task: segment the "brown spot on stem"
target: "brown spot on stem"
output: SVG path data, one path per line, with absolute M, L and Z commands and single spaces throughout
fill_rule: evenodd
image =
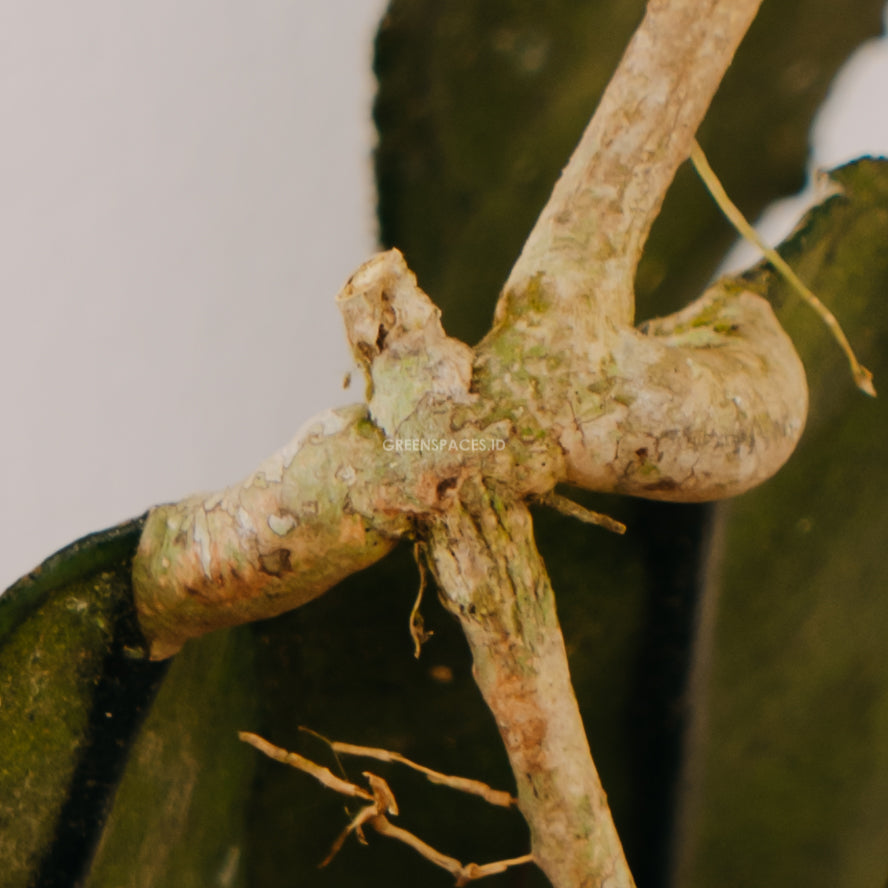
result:
M 447 492 L 447 491 L 455 488 L 457 483 L 457 477 L 450 477 L 441 480 L 436 487 L 436 493 L 438 500 L 441 500 Z
M 665 491 L 674 490 L 679 487 L 679 482 L 673 479 L 664 479 L 648 484 L 642 485 L 644 490 L 651 491 Z
M 278 577 L 290 571 L 291 567 L 289 550 L 283 548 L 279 548 L 271 552 L 259 555 L 259 562 L 261 570 L 267 574 Z

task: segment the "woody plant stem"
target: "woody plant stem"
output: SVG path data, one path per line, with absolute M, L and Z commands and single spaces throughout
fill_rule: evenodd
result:
M 473 652 L 476 680 L 496 719 L 514 771 L 521 810 L 531 827 L 533 857 L 556 888 L 633 885 L 587 743 L 573 691 L 550 583 L 535 545 L 526 501 L 565 482 L 591 490 L 678 501 L 703 501 L 740 493 L 773 474 L 791 453 L 803 429 L 808 397 L 801 363 L 767 304 L 737 280 L 720 282 L 678 314 L 634 329 L 633 284 L 641 250 L 678 166 L 688 157 L 696 130 L 760 0 L 649 0 L 647 13 L 504 287 L 491 331 L 475 350 L 445 335 L 436 309 L 395 250 L 377 256 L 359 269 L 338 296 L 353 354 L 367 378 L 367 403 L 318 416 L 289 444 L 242 483 L 212 496 L 198 496 L 151 511 L 134 565 L 134 583 L 141 622 L 155 658 L 173 655 L 189 637 L 295 608 L 383 556 L 407 533 L 422 539 L 445 604 L 461 621 Z M 430 452 L 393 452 L 384 445 L 395 437 L 445 440 L 457 445 Z M 481 440 L 505 442 L 502 447 L 474 447 Z

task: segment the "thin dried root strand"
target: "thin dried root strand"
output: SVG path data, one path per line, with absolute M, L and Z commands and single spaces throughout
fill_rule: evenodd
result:
M 371 788 L 376 804 L 377 809 L 379 813 L 388 813 L 397 816 L 399 812 L 398 806 L 396 800 L 392 791 L 385 780 L 372 772 L 364 771 L 363 775 L 367 780 Z
M 397 840 L 412 848 L 429 861 L 458 877 L 462 874 L 464 867 L 458 860 L 442 853 L 408 831 L 395 825 L 382 814 L 370 821 L 370 825 L 380 834 Z
M 238 732 L 239 739 L 251 745 L 270 758 L 296 768 L 317 779 L 323 786 L 345 795 L 370 801 L 374 801 L 374 796 L 357 786 L 336 776 L 327 768 L 317 764 L 297 753 L 288 751 L 272 744 L 252 732 Z
M 361 756 L 388 763 L 398 763 L 425 775 L 430 782 L 481 797 L 490 804 L 502 807 L 511 807 L 518 801 L 508 792 L 494 789 L 481 781 L 457 776 L 446 775 L 412 761 L 398 753 L 383 749 L 356 745 L 334 741 L 328 741 L 333 751 L 341 755 Z
M 855 383 L 860 390 L 872 397 L 876 396 L 872 373 L 859 362 L 844 332 L 835 316 L 801 280 L 775 249 L 764 242 L 736 205 L 731 200 L 696 140 L 692 144 L 690 158 L 697 172 L 722 212 L 744 239 L 755 245 L 801 297 L 820 317 L 829 329 L 845 354 L 850 366 Z
M 570 499 L 550 491 L 537 497 L 539 503 L 554 509 L 563 514 L 589 524 L 601 527 L 611 532 L 621 535 L 626 533 L 626 525 L 604 514 L 589 510 Z
M 373 804 L 361 809 L 340 834 L 334 842 L 327 855 L 318 865 L 319 870 L 325 868 L 335 857 L 340 851 L 349 835 L 354 832 L 362 844 L 367 844 L 363 834 L 362 826 L 378 815 L 377 806 Z
M 493 862 L 482 865 L 472 863 L 468 864 L 464 867 L 465 874 L 462 879 L 457 881 L 457 886 L 464 884 L 469 881 L 479 879 L 491 875 L 499 874 L 504 872 L 511 867 L 535 862 L 534 858 L 532 854 L 527 854 L 519 857 Z
M 456 877 L 456 886 L 464 886 L 470 882 L 506 871 L 510 867 L 535 862 L 532 854 L 482 865 L 471 863 L 463 865 L 458 860 L 440 852 L 408 831 L 391 823 L 383 814 L 369 820 L 369 825 L 382 835 L 398 840 L 412 848 L 432 863 L 446 870 Z
M 297 730 L 310 736 L 322 742 L 328 747 L 330 747 L 341 778 L 347 781 L 348 776 L 340 758 L 332 749 L 332 742 L 328 738 L 312 729 L 305 726 L 298 726 Z
M 427 581 L 427 571 L 422 555 L 422 546 L 417 542 L 414 546 L 414 555 L 420 575 L 420 583 L 418 592 L 409 617 L 409 626 L 411 637 L 414 643 L 414 657 L 419 660 L 422 646 L 434 633 L 425 630 L 423 618 L 420 612 L 420 608 Z
M 325 868 L 340 851 L 349 834 L 354 832 L 360 843 L 366 846 L 367 842 L 363 832 L 364 823 L 372 823 L 374 819 L 387 813 L 394 815 L 399 813 L 395 797 L 385 780 L 377 775 L 365 771 L 363 774 L 372 789 L 374 802 L 359 811 L 337 838 L 324 860 L 319 864 L 318 868 Z

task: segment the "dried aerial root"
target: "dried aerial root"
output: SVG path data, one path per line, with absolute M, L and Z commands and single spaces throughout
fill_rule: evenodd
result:
M 275 746 L 257 735 L 249 732 L 239 732 L 239 738 L 273 759 L 292 766 L 312 776 L 326 787 L 347 796 L 369 801 L 352 819 L 336 840 L 319 867 L 324 867 L 332 861 L 350 834 L 354 833 L 364 843 L 363 827 L 370 827 L 380 834 L 401 841 L 435 865 L 447 870 L 455 877 L 457 887 L 484 877 L 501 873 L 510 867 L 535 861 L 532 854 L 480 865 L 473 863 L 464 864 L 432 847 L 408 831 L 393 824 L 386 815 L 398 815 L 398 806 L 393 793 L 384 779 L 369 772 L 362 772 L 369 786 L 367 790 L 336 776 L 329 770 L 300 755 Z M 382 761 L 403 764 L 425 775 L 431 782 L 480 796 L 491 804 L 508 807 L 515 803 L 515 799 L 506 792 L 495 790 L 480 781 L 446 775 L 415 763 L 396 753 L 381 749 L 327 741 L 335 753 L 367 757 Z
M 327 788 L 348 796 L 368 800 L 374 800 L 374 796 L 370 793 L 333 774 L 330 770 L 307 759 L 297 753 L 288 751 L 272 744 L 252 732 L 238 732 L 239 739 L 250 744 L 269 757 L 278 761 L 296 768 L 312 776 Z
M 434 633 L 430 630 L 425 630 L 424 622 L 420 609 L 427 580 L 426 568 L 421 543 L 415 543 L 414 548 L 414 556 L 420 575 L 420 583 L 418 593 L 410 613 L 409 622 L 410 635 L 414 643 L 414 655 L 417 660 L 420 656 L 422 646 Z
M 479 796 L 492 805 L 503 807 L 511 807 L 518 801 L 508 792 L 494 789 L 482 782 L 474 779 L 442 774 L 408 759 L 399 753 L 377 748 L 361 746 L 334 741 L 327 741 L 333 751 L 340 754 L 372 758 L 382 762 L 402 764 L 424 775 L 430 782 L 448 787 L 462 792 Z
M 755 245 L 801 297 L 820 317 L 831 331 L 847 358 L 857 387 L 874 398 L 876 393 L 871 372 L 859 362 L 844 332 L 835 316 L 801 280 L 775 249 L 766 244 L 730 198 L 713 170 L 696 140 L 692 142 L 690 158 L 697 172 L 722 212 L 744 239 Z

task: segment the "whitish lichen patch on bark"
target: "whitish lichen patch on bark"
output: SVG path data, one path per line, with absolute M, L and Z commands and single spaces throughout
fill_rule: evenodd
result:
M 151 510 L 134 565 L 134 588 L 142 626 L 152 645 L 152 657 L 161 658 L 175 653 L 186 639 L 215 629 L 281 613 L 300 605 L 325 591 L 345 576 L 376 561 L 390 549 L 405 526 L 379 515 L 373 525 L 357 511 L 351 499 L 361 466 L 373 461 L 382 444 L 378 433 L 366 435 L 365 408 L 357 407 L 328 413 L 307 424 L 300 435 L 243 482 L 219 494 L 195 497 Z

